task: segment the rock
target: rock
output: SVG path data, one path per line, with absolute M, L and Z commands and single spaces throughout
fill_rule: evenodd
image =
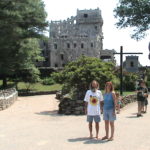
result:
M 82 111 L 83 109 L 83 107 L 81 106 L 77 107 L 74 109 L 77 111 Z
M 71 111 L 67 110 L 65 113 L 65 115 L 71 115 Z
M 76 115 L 80 115 L 80 111 L 75 111 L 74 114 Z

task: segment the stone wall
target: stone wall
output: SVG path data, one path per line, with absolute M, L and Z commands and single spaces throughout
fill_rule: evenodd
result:
M 0 111 L 5 109 L 9 107 L 17 100 L 18 94 L 18 93 L 15 88 L 11 88 L 11 89 L 4 90 L 0 90 Z
M 56 96 L 56 98 L 60 99 L 59 109 L 58 113 L 60 114 L 71 115 L 84 115 L 84 101 L 82 100 L 73 100 L 70 98 L 66 96 L 63 99 L 60 94 L 61 93 L 57 93 Z M 121 107 L 122 108 L 128 104 L 136 101 L 137 100 L 136 96 L 137 97 L 136 95 L 127 95 L 129 96 L 124 96 L 123 99 Z

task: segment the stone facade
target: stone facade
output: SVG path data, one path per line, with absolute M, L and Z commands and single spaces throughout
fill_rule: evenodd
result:
M 139 70 L 139 65 L 138 56 L 126 56 L 126 61 L 124 62 L 124 66 L 126 70 L 126 71 L 131 72 L 138 72 Z
M 96 10 L 77 10 L 77 15 L 74 17 L 68 18 L 67 20 L 61 21 L 51 21 L 50 26 L 50 40 L 49 38 L 50 55 L 51 67 L 62 67 L 67 63 L 71 61 L 76 60 L 79 56 L 83 55 L 88 56 L 100 58 L 100 52 L 103 48 L 102 39 L 103 41 L 103 35 L 102 30 L 103 20 L 101 15 L 101 11 L 98 9 L 94 9 Z
M 88 56 L 91 57 L 102 58 L 99 56 L 108 56 L 107 59 L 112 60 L 114 61 L 114 57 L 113 50 L 103 50 L 103 31 L 102 33 L 103 20 L 101 14 L 101 12 L 99 8 L 95 9 L 85 10 L 77 10 L 77 15 L 62 21 L 51 21 L 50 23 L 49 38 L 48 42 L 41 41 L 40 46 L 41 44 L 42 50 L 42 54 L 45 58 L 45 61 L 41 63 L 38 63 L 38 66 L 41 67 L 60 68 L 62 67 L 69 62 L 75 60 L 82 55 Z
M 12 88 L 13 89 L 1 90 L 0 93 L 0 110 L 3 110 L 9 107 L 16 101 L 18 96 L 18 91 L 17 93 L 16 89 Z
M 110 50 L 107 49 L 100 51 L 100 59 L 102 59 L 102 60 L 107 62 L 111 61 L 115 63 L 116 63 L 115 56 L 114 58 L 114 53 L 116 53 L 116 51 L 114 49 Z

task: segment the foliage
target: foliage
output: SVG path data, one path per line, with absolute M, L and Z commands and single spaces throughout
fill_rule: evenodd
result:
M 135 27 L 134 31 L 134 35 L 133 33 L 132 38 L 134 38 L 138 40 L 145 37 L 146 33 L 146 31 L 150 29 L 150 1 L 148 0 L 119 0 L 119 4 L 118 5 L 115 9 L 114 11 L 115 13 L 115 17 L 118 18 L 118 22 L 116 23 L 117 27 L 123 28 L 130 27 Z
M 123 75 L 123 81 L 124 87 L 126 91 L 134 91 L 135 89 L 135 88 L 136 84 L 135 86 L 137 79 L 138 81 L 138 75 L 135 73 L 124 72 Z
M 47 77 L 43 79 L 42 83 L 45 85 L 53 85 L 55 82 L 51 77 Z
M 89 89 L 89 85 L 92 80 L 97 80 L 100 84 L 100 88 L 104 88 L 105 82 L 110 81 L 111 81 L 117 77 L 113 74 L 114 72 L 114 64 L 109 62 L 104 62 L 97 58 L 96 58 L 81 56 L 80 58 L 75 61 L 71 62 L 67 65 L 65 67 L 63 71 L 51 74 L 56 82 L 67 85 L 69 93 L 70 92 L 75 90 L 78 96 L 77 98 L 83 98 L 83 94 L 84 95 L 86 90 Z
M 0 3 L 0 19 L 1 17 L 0 26 L 0 60 L 0 74 L 6 85 L 6 78 L 9 76 L 14 77 L 14 75 L 19 74 L 24 70 L 29 71 L 29 75 L 38 71 L 35 67 L 35 61 L 37 60 L 41 60 L 41 57 L 39 57 L 40 50 L 37 38 L 38 39 L 43 37 L 43 32 L 46 28 L 47 24 L 46 19 L 46 14 L 44 10 L 44 3 L 40 0 L 33 1 L 31 0 L 16 0 L 10 1 L 12 0 L 5 1 L 7 0 L 1 0 Z M 33 74 L 33 81 L 35 76 L 37 76 L 37 74 L 36 73 L 34 76 Z

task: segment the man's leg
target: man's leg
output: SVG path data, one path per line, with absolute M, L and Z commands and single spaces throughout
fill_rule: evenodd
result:
M 89 122 L 89 128 L 90 134 L 90 138 L 93 138 L 92 129 L 92 122 Z
M 141 111 L 142 107 L 141 106 L 141 101 L 138 101 L 138 112 L 137 116 L 140 116 L 141 115 Z
M 99 128 L 99 122 L 97 122 L 95 123 L 96 133 L 96 137 L 98 140 Z
M 92 132 L 92 128 L 93 116 L 87 116 L 87 122 L 89 123 L 88 126 L 89 126 L 90 138 L 94 137 L 93 136 Z

